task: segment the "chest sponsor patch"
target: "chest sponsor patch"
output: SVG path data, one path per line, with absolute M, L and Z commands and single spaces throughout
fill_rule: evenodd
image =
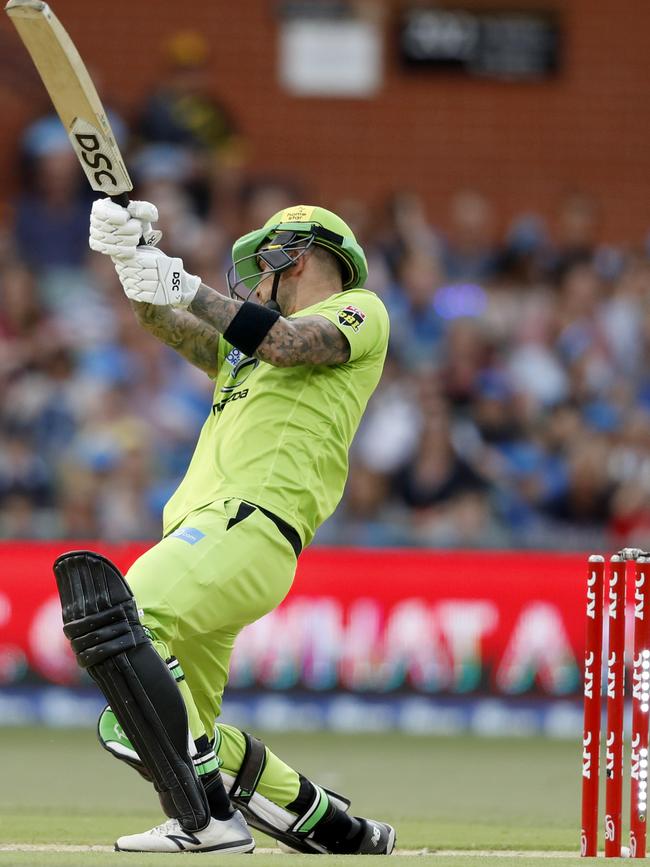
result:
M 352 328 L 353 332 L 358 332 L 366 317 L 366 315 L 359 309 L 352 305 L 348 305 L 348 306 L 338 311 L 338 321 L 343 326 Z

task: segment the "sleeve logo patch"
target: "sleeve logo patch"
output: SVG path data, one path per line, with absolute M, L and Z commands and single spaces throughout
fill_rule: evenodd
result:
M 349 305 L 338 312 L 338 321 L 343 326 L 352 328 L 353 332 L 358 332 L 367 315 L 355 306 Z
M 242 358 L 242 354 L 239 349 L 233 348 L 227 355 L 225 360 L 235 368 Z

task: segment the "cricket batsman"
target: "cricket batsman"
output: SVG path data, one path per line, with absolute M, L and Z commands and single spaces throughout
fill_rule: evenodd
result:
M 229 298 L 184 270 L 182 261 L 158 250 L 157 209 L 148 202 L 131 202 L 127 209 L 106 198 L 93 203 L 89 246 L 113 260 L 120 282 L 141 325 L 209 375 L 215 385 L 213 403 L 185 477 L 163 510 L 163 539 L 132 565 L 126 580 L 109 560 L 91 551 L 63 554 L 54 565 L 63 611 L 64 630 L 81 666 L 86 667 L 109 701 L 98 722 L 101 745 L 153 782 L 168 820 L 149 831 L 118 838 L 115 850 L 146 852 L 212 851 L 249 852 L 255 848 L 249 824 L 291 848 L 306 853 L 391 854 L 396 831 L 386 823 L 349 815 L 347 798 L 326 790 L 285 764 L 257 738 L 218 721 L 234 641 L 241 629 L 275 608 L 290 591 L 299 554 L 340 500 L 348 470 L 348 450 L 368 400 L 380 379 L 389 333 L 388 315 L 379 297 L 363 288 L 368 273 L 365 255 L 345 221 L 323 207 L 298 205 L 273 215 L 264 226 L 236 240 L 228 278 Z

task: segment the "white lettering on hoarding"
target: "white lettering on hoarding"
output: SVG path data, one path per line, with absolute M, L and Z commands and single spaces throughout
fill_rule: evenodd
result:
M 236 643 L 231 665 L 230 682 L 233 686 L 246 687 L 257 683 L 275 688 L 288 688 L 299 685 L 314 689 L 344 688 L 353 690 L 386 692 L 408 685 L 422 692 L 465 691 L 479 686 L 484 669 L 481 640 L 498 624 L 497 608 L 491 601 L 453 600 L 433 606 L 420 599 L 405 599 L 387 612 L 381 602 L 369 598 L 357 600 L 346 607 L 336 599 L 298 597 L 243 630 Z
M 54 682 L 65 684 L 79 681 L 82 675 L 68 641 L 63 634 L 61 606 L 58 596 L 52 595 L 38 607 L 31 622 L 28 635 L 29 647 L 33 666 L 41 675 Z
M 508 644 L 497 669 L 496 678 L 499 689 L 510 694 L 519 694 L 531 689 L 537 681 L 550 694 L 561 694 L 575 688 L 575 661 L 573 651 L 558 607 L 545 602 L 533 602 L 523 609 L 510 637 Z
M 233 687 L 284 689 L 300 687 L 316 691 L 342 688 L 357 691 L 389 692 L 406 687 L 425 693 L 449 692 L 460 693 L 496 688 L 508 694 L 520 694 L 535 688 L 556 696 L 578 689 L 581 677 L 558 604 L 536 601 L 515 609 L 515 621 L 501 622 L 499 600 L 444 598 L 438 601 L 412 596 L 390 606 L 381 599 L 360 598 L 350 602 L 331 596 L 296 596 L 239 634 L 233 655 L 230 682 Z M 34 606 L 21 650 L 34 672 L 53 682 L 73 684 L 88 678 L 78 667 L 62 631 L 60 603 L 55 593 Z M 591 666 L 585 687 L 590 696 L 597 688 Z M 7 667 L 8 682 L 14 682 L 21 675 L 15 667 Z M 8 635 L 12 635 L 12 612 Z

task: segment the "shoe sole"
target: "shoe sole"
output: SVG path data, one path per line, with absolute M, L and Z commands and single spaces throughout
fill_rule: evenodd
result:
M 159 854 L 181 854 L 185 853 L 198 854 L 205 852 L 223 851 L 232 854 L 240 853 L 245 854 L 253 853 L 255 846 L 254 842 L 248 841 L 244 843 L 237 842 L 229 844 L 224 844 L 208 847 L 168 850 L 132 849 L 121 848 L 115 842 L 114 847 L 114 851 L 125 852 Z
M 388 855 L 392 854 L 396 843 L 396 833 L 395 829 L 391 827 L 386 847 L 386 851 L 385 854 Z

